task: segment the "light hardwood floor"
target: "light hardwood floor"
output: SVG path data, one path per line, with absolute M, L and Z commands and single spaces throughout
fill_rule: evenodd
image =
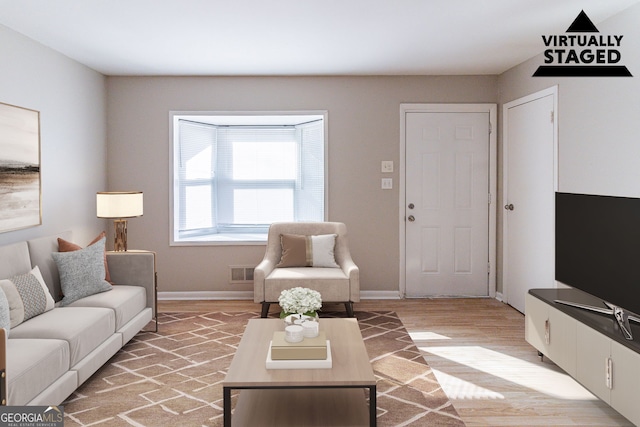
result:
M 397 313 L 463 419 L 468 426 L 633 426 L 627 420 L 587 391 L 547 359 L 541 361 L 536 352 L 524 339 L 524 316 L 509 306 L 492 299 L 422 299 L 418 300 L 368 300 L 355 304 L 355 311 L 393 310 Z M 159 311 L 239 311 L 250 310 L 259 312 L 260 306 L 250 301 L 159 301 Z M 327 310 L 344 310 L 341 305 L 324 307 Z M 272 313 L 278 309 L 276 305 L 271 307 Z

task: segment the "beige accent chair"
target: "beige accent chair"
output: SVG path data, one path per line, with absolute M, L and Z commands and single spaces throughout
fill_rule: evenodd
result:
M 348 316 L 353 318 L 353 302 L 360 302 L 359 269 L 353 261 L 350 254 L 347 237 L 347 230 L 345 224 L 337 222 L 291 222 L 272 224 L 269 229 L 266 251 L 264 258 L 254 271 L 254 302 L 262 304 L 261 317 L 267 317 L 270 304 L 277 303 L 282 290 L 298 287 L 306 287 L 320 292 L 323 302 L 333 302 L 344 303 Z M 340 268 L 310 267 L 298 267 L 276 268 L 282 257 L 281 234 L 316 235 L 337 234 L 334 252 L 336 262 Z

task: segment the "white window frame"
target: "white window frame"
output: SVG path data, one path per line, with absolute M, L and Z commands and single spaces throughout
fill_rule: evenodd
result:
M 176 150 L 179 145 L 179 119 L 192 119 L 196 121 L 205 121 L 207 117 L 215 116 L 218 124 L 222 123 L 219 118 L 224 117 L 224 124 L 251 124 L 255 125 L 284 124 L 294 124 L 303 122 L 306 116 L 321 116 L 323 120 L 324 132 L 324 216 L 323 220 L 327 220 L 328 210 L 328 112 L 324 110 L 305 110 L 303 111 L 249 111 L 245 112 L 229 111 L 170 111 L 170 141 L 169 182 L 170 194 L 169 200 L 170 222 L 170 246 L 208 246 L 231 245 L 265 245 L 267 236 L 266 232 L 248 233 L 221 233 L 204 236 L 199 239 L 187 240 L 176 240 L 176 197 L 176 192 L 174 176 L 174 164 L 176 157 Z

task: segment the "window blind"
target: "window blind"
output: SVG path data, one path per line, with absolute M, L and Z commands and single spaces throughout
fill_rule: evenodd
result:
M 322 221 L 324 217 L 325 183 L 325 144 L 323 119 L 293 125 L 219 125 L 188 120 L 179 120 L 178 147 L 174 149 L 174 240 L 180 240 L 209 234 L 232 233 L 266 233 L 271 222 L 284 221 Z

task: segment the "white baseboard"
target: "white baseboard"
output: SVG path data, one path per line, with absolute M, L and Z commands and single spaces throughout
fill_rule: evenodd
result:
M 362 300 L 397 300 L 401 299 L 399 291 L 361 291 L 360 296 Z
M 253 291 L 198 291 L 176 292 L 158 292 L 158 300 L 253 300 Z M 361 299 L 371 300 L 396 299 L 401 299 L 398 291 L 361 291 Z
M 253 291 L 188 291 L 186 292 L 158 292 L 158 300 L 253 300 Z
M 504 302 L 503 298 L 503 294 L 500 292 L 496 292 L 495 297 L 495 299 L 501 302 Z

